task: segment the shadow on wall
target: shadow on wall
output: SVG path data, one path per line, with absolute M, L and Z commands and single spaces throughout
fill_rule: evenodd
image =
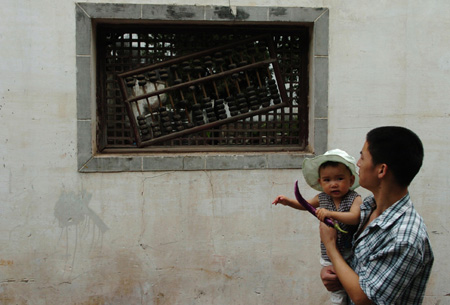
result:
M 69 246 L 74 246 L 72 262 L 72 267 L 73 267 L 78 244 L 78 241 L 92 233 L 92 239 L 91 249 L 100 237 L 100 241 L 103 235 L 109 228 L 92 209 L 90 209 L 88 205 L 92 197 L 92 194 L 87 194 L 84 190 L 80 193 L 70 192 L 62 192 L 55 206 L 54 214 L 59 223 L 59 225 L 63 230 L 61 236 L 65 233 L 66 239 L 66 253 L 69 257 Z M 69 237 L 69 231 L 71 227 L 75 227 L 75 238 L 73 239 Z M 89 229 L 92 223 L 93 228 L 92 232 Z

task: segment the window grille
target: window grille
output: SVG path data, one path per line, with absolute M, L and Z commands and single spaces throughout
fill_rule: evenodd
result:
M 286 28 L 282 26 L 265 27 L 256 25 L 243 27 L 232 25 L 213 26 L 199 25 L 114 25 L 100 24 L 97 29 L 98 75 L 98 114 L 97 141 L 100 151 L 111 151 L 123 149 L 166 151 L 263 151 L 304 150 L 307 144 L 308 128 L 308 65 L 309 31 L 307 27 Z

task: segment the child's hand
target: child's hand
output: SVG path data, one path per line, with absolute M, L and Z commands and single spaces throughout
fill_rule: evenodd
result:
M 275 198 L 275 199 L 272 203 L 272 204 L 277 205 L 277 204 L 288 205 L 289 201 L 290 200 L 286 197 L 282 195 L 280 195 Z
M 319 220 L 323 222 L 324 221 L 326 217 L 331 218 L 330 215 L 331 214 L 330 211 L 324 208 L 318 208 L 316 211 L 316 215 Z

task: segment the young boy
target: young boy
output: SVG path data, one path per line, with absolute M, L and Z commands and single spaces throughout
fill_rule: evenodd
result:
M 349 233 L 345 234 L 337 232 L 337 241 L 338 247 L 342 255 L 345 259 L 349 259 L 351 255 L 351 245 L 353 234 L 356 229 L 356 225 L 359 224 L 361 199 L 360 195 L 353 190 L 359 186 L 358 180 L 359 180 L 356 170 L 356 160 L 344 151 L 338 149 L 334 149 L 314 158 L 305 159 L 302 168 L 303 174 L 307 183 L 313 188 L 321 192 L 312 199 L 307 201 L 314 207 L 319 208 L 316 213 L 317 217 L 322 221 L 327 217 L 339 222 L 339 226 Z M 275 205 L 279 203 L 300 210 L 304 210 L 304 207 L 296 200 L 280 195 L 273 202 Z M 336 304 L 343 305 L 347 304 L 347 293 L 343 290 L 332 292 L 331 297 L 332 304 Z M 320 261 L 322 266 L 330 266 L 331 262 L 327 255 L 325 247 L 321 243 L 321 257 Z
M 328 290 L 332 291 L 341 284 L 348 294 L 352 304 L 402 304 L 415 305 L 422 304 L 426 287 L 434 260 L 433 254 L 424 222 L 415 209 L 409 196 L 408 187 L 422 165 L 424 153 L 422 143 L 417 135 L 408 129 L 395 126 L 387 126 L 373 129 L 368 133 L 358 162 L 361 185 L 374 194 L 366 198 L 361 206 L 361 220 L 353 242 L 353 257 L 351 263 L 346 262 L 336 245 L 336 233 L 320 223 L 321 239 L 333 264 L 329 269 L 321 272 L 322 281 Z

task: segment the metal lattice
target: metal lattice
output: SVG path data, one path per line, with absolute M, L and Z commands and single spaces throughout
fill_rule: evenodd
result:
M 309 37 L 307 28 L 288 29 L 272 27 L 268 29 L 263 27 L 182 27 L 128 26 L 100 25 L 97 32 L 98 64 L 98 119 L 97 138 L 100 150 L 129 149 L 150 149 L 164 151 L 216 151 L 298 150 L 305 149 L 307 134 L 308 55 Z

